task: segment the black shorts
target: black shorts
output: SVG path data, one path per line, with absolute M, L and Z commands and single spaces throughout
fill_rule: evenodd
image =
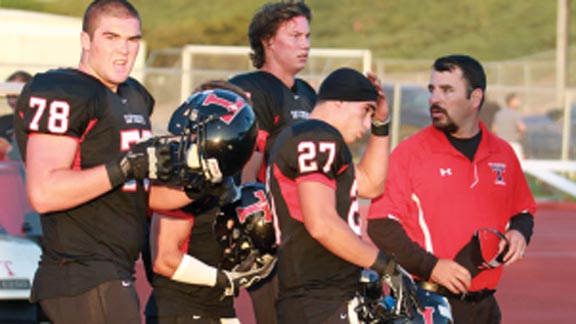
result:
M 138 296 L 132 281 L 128 280 L 113 280 L 102 284 L 80 295 L 71 297 L 61 297 L 45 299 L 39 301 L 44 312 L 51 322 L 62 324 L 70 323 L 71 324 L 90 324 L 113 323 L 140 324 L 141 321 Z
M 463 301 L 457 298 L 450 298 L 448 299 L 452 308 L 453 318 L 455 324 L 497 324 L 501 323 L 501 312 L 494 295 L 492 295 L 477 301 Z

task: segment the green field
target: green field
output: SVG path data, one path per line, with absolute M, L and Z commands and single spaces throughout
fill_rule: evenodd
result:
M 376 57 L 412 59 L 429 59 L 451 52 L 468 53 L 482 60 L 498 61 L 522 57 L 554 49 L 556 41 L 557 0 L 387 0 L 308 0 L 314 15 L 312 25 L 312 42 L 315 47 L 370 48 Z M 253 13 L 266 1 L 246 0 L 242 1 L 226 0 L 201 1 L 197 0 L 132 0 L 140 10 L 144 23 L 144 35 L 150 50 L 171 47 L 179 47 L 186 44 L 225 45 L 247 45 L 246 32 L 248 23 Z M 80 16 L 89 0 L 0 0 L 0 7 L 32 10 L 76 16 Z M 576 19 L 571 19 L 570 30 L 572 44 L 576 43 Z M 571 17 L 576 17 L 574 1 Z

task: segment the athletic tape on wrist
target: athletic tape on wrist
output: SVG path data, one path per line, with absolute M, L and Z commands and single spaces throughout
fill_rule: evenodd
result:
M 204 263 L 197 259 L 185 253 L 178 267 L 170 279 L 177 281 L 190 284 L 214 287 L 216 285 L 217 273 L 217 269 Z

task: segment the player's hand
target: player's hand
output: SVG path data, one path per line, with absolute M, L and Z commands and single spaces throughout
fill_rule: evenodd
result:
M 433 281 L 443 286 L 455 294 L 462 294 L 467 292 L 471 282 L 471 274 L 467 269 L 453 260 L 445 259 L 439 259 L 432 271 L 430 278 Z
M 375 73 L 368 72 L 367 77 L 372 83 L 376 89 L 378 93 L 377 107 L 374 114 L 373 119 L 381 122 L 385 122 L 389 120 L 389 104 L 384 92 L 381 81 L 378 78 Z
M 2 137 L 0 137 L 0 153 L 8 153 L 11 149 L 12 147 L 9 141 Z
M 106 168 L 111 182 L 114 187 L 128 180 L 141 180 L 148 177 L 153 180 L 159 179 L 166 182 L 173 174 L 173 164 L 171 150 L 169 143 L 157 138 L 151 138 L 131 145 L 130 150 L 116 159 L 107 164 Z
M 272 272 L 276 263 L 277 259 L 276 257 L 269 254 L 266 254 L 250 260 L 251 265 L 241 264 L 230 271 L 223 271 L 229 281 L 229 287 L 226 288 L 224 292 L 224 296 L 237 296 L 240 288 L 247 288 L 260 281 L 268 277 Z M 246 269 L 246 271 L 238 271 Z
M 504 261 L 506 266 L 510 265 L 515 262 L 523 259 L 527 245 L 525 237 L 517 230 L 508 230 L 505 235 L 509 243 L 509 247 L 508 251 L 504 257 Z

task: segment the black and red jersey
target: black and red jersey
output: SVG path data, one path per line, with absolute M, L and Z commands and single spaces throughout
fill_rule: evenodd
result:
M 261 171 L 258 176 L 260 182 L 264 182 L 264 175 L 265 165 L 276 138 L 283 128 L 295 121 L 306 119 L 314 107 L 316 102 L 316 94 L 314 89 L 302 79 L 296 79 L 292 88 L 288 88 L 282 81 L 272 74 L 264 71 L 257 71 L 239 75 L 232 78 L 228 81 L 238 86 L 248 93 L 258 122 L 259 130 L 258 141 L 256 149 L 264 154 L 264 160 Z
M 146 307 L 146 315 L 160 317 L 164 316 L 201 315 L 216 318 L 232 318 L 236 317 L 232 296 L 221 299 L 224 292 L 222 288 L 188 284 L 175 281 L 158 274 L 154 274 L 151 282 L 153 291 Z M 182 246 L 182 251 L 211 266 L 218 268 L 223 257 L 223 249 L 217 240 L 213 231 L 214 222 L 219 212 L 219 208 L 214 200 L 211 208 L 195 216 L 187 207 L 172 211 L 158 211 L 164 215 L 186 219 L 191 222 L 192 229 L 189 238 Z
M 25 87 L 20 96 L 15 114 L 15 131 L 20 151 L 25 153 L 28 137 L 40 133 L 74 138 L 79 144 L 72 169 L 85 169 L 104 164 L 118 157 L 121 153 L 129 150 L 131 144 L 151 135 L 150 115 L 153 109 L 154 101 L 150 94 L 136 81 L 130 78 L 119 86 L 116 94 L 98 80 L 75 69 L 60 69 L 38 74 Z M 76 295 L 106 281 L 131 278 L 144 241 L 147 204 L 147 194 L 144 182 L 133 180 L 79 206 L 66 210 L 41 215 L 43 234 L 43 253 L 35 279 L 33 298 L 38 299 Z M 78 190 L 82 190 L 82 184 L 78 184 Z
M 320 322 L 326 318 L 343 302 L 353 297 L 359 279 L 361 268 L 340 258 L 325 248 L 309 234 L 304 225 L 297 190 L 297 184 L 306 181 L 318 181 L 334 189 L 336 200 L 336 206 L 326 206 L 326 208 L 336 208 L 338 215 L 355 231 L 359 233 L 357 189 L 351 152 L 337 129 L 320 120 L 311 119 L 298 122 L 287 128 L 279 135 L 271 155 L 269 166 L 268 183 L 272 198 L 273 213 L 278 223 L 277 237 L 280 242 L 278 258 L 279 292 L 280 303 L 283 299 L 303 298 L 304 312 L 311 322 Z

